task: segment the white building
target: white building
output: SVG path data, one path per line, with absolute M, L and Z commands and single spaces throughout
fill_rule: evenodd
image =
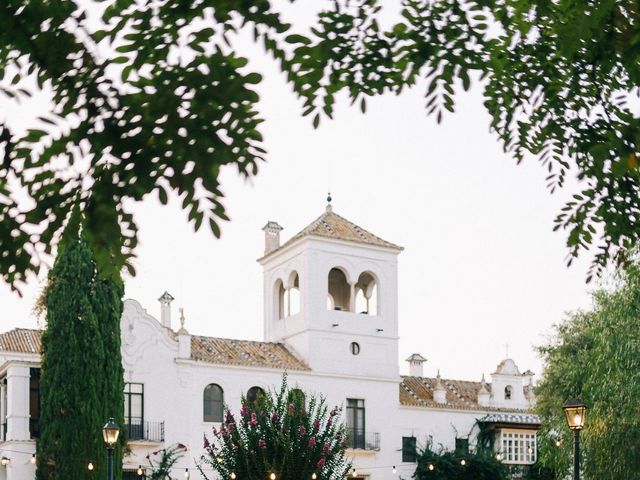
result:
M 349 449 L 358 477 L 372 480 L 391 479 L 394 473 L 409 479 L 415 467 L 413 449 L 429 442 L 436 448 L 473 448 L 479 431 L 478 420 L 495 436 L 495 449 L 504 462 L 516 465 L 532 464 L 536 456 L 536 433 L 541 420 L 529 412 L 534 402 L 531 371 L 521 374 L 512 359 L 502 360 L 490 381 L 465 381 L 423 377 L 422 364 L 427 360 L 417 353 L 408 358 L 410 376 L 400 376 L 398 354 L 397 258 L 403 248 L 383 240 L 334 213 L 330 205 L 318 219 L 282 245 L 279 240 L 281 226 L 271 221 L 265 227 L 265 255 L 259 260 L 264 272 L 264 342 L 215 338 L 190 334 L 181 314 L 180 324 L 172 319 L 171 294 L 161 295 L 159 320 L 148 313 L 136 300 L 126 300 L 121 322 L 123 363 L 125 371 L 125 411 L 131 454 L 125 458 L 126 478 L 137 478 L 136 470 L 149 452 L 180 442 L 190 449 L 177 466 L 178 470 L 190 469 L 192 479 L 199 477 L 193 466 L 203 452 L 202 439 L 222 419 L 222 404 L 238 412 L 242 393 L 279 387 L 283 371 L 288 372 L 290 385 L 326 396 L 329 405 L 343 405 L 348 432 Z M 0 336 L 0 480 L 31 480 L 35 476 L 31 459 L 38 433 L 38 394 L 40 331 L 16 328 Z

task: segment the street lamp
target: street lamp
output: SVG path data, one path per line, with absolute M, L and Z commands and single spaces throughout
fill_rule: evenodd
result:
M 104 441 L 107 446 L 108 454 L 108 480 L 113 480 L 113 463 L 114 447 L 117 441 L 120 432 L 120 428 L 113 418 L 110 418 L 108 422 L 102 429 L 103 437 Z
M 580 445 L 580 439 L 579 435 L 584 426 L 587 407 L 580 399 L 571 399 L 566 402 L 563 408 L 568 426 L 574 432 L 574 480 L 580 480 L 580 461 L 579 457 Z

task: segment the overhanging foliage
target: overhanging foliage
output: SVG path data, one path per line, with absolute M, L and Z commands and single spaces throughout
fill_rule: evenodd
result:
M 640 240 L 639 120 L 636 107 L 640 69 L 639 12 L 637 2 L 608 0 L 403 0 L 400 21 L 385 32 L 378 23 L 383 0 L 337 1 L 324 5 L 310 34 L 285 23 L 270 1 L 110 0 L 7 0 L 0 3 L 0 94 L 15 102 L 38 91 L 52 94 L 51 109 L 20 136 L 8 118 L 0 133 L 0 146 L 4 151 L 0 174 L 0 274 L 13 286 L 42 265 L 41 253 L 50 253 L 75 208 L 84 213 L 84 232 L 102 270 L 117 273 L 135 252 L 137 237 L 135 220 L 123 205 L 128 200 L 139 201 L 152 192 L 165 204 L 170 190 L 178 194 L 195 230 L 206 224 L 216 236 L 220 234 L 219 220 L 226 220 L 218 174 L 223 166 L 234 166 L 242 176 L 254 176 L 265 157 L 255 87 L 262 77 L 235 51 L 236 32 L 250 29 L 255 39 L 278 63 L 316 127 L 324 114 L 331 118 L 337 93 L 343 91 L 365 112 L 367 97 L 420 85 L 425 91 L 427 112 L 440 121 L 447 111 L 454 111 L 456 91 L 469 88 L 478 77 L 493 127 L 505 149 L 519 162 L 529 155 L 537 156 L 547 170 L 550 190 L 564 186 L 568 174 L 577 173 L 581 187 L 556 218 L 556 228 L 568 230 L 569 263 L 583 250 L 597 243 L 598 248 L 588 279 L 601 272 L 612 259 L 626 264 L 629 250 Z

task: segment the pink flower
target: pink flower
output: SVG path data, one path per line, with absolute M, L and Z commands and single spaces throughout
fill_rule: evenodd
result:
M 322 469 L 324 467 L 325 463 L 325 459 L 326 458 L 322 457 L 318 460 L 317 464 L 317 468 L 320 469 Z
M 276 423 L 278 420 L 278 416 L 277 412 L 273 412 L 272 416 L 271 417 L 271 421 L 272 423 Z
M 205 434 L 203 441 L 203 445 L 205 449 L 209 447 L 210 445 L 210 443 L 207 438 Z
M 251 420 L 250 422 L 251 426 L 256 426 L 258 422 L 257 421 L 257 417 L 256 413 L 251 413 Z
M 265 440 L 261 439 L 259 439 L 258 442 L 258 446 L 262 449 L 266 448 L 266 444 Z
M 314 448 L 316 444 L 316 440 L 314 436 L 311 436 L 309 440 L 309 446 L 310 448 Z
M 313 430 L 318 432 L 320 424 L 319 420 L 315 419 L 313 423 Z
M 249 412 L 247 407 L 245 406 L 247 405 L 243 405 L 241 409 L 240 413 L 242 417 L 246 417 L 247 416 Z
M 235 419 L 231 411 L 229 409 L 226 413 L 226 423 L 235 423 Z
M 304 426 L 300 426 L 299 432 L 300 436 L 302 436 L 306 435 L 307 431 L 305 427 Z
M 329 418 L 327 421 L 327 428 L 329 428 L 332 424 L 332 418 Z
M 323 453 L 327 453 L 328 452 L 330 447 L 328 443 L 325 442 L 323 445 Z

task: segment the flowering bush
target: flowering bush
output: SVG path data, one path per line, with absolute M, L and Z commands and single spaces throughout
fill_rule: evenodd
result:
M 243 397 L 241 410 L 237 418 L 227 410 L 219 430 L 214 429 L 212 439 L 204 438 L 204 446 L 207 452 L 198 468 L 204 478 L 209 479 L 203 470 L 209 465 L 222 479 L 255 480 L 343 480 L 352 467 L 345 457 L 346 444 L 344 428 L 340 421 L 340 409 L 336 407 L 329 411 L 323 398 L 312 397 L 308 399 L 298 390 L 289 390 L 286 375 L 278 392 L 270 392 L 259 396 L 254 403 Z
M 170 474 L 175 464 L 187 451 L 187 447 L 180 443 L 174 445 L 165 449 L 158 450 L 146 455 L 151 470 L 149 478 L 151 480 L 170 480 L 173 478 Z

